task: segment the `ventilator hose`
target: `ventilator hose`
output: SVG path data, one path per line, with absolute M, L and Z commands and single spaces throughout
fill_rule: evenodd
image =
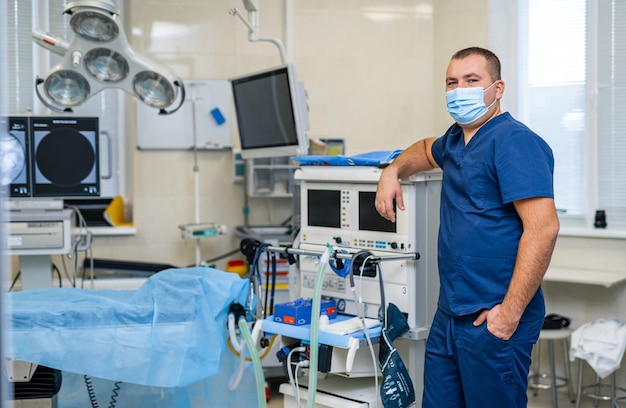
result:
M 239 365 L 237 370 L 230 379 L 229 388 L 232 391 L 238 387 L 243 377 L 245 366 L 245 362 L 249 361 L 253 361 L 252 358 L 247 358 L 245 355 L 245 346 L 244 342 L 240 343 L 236 340 L 237 335 L 234 332 L 234 327 L 231 332 L 231 319 L 234 323 L 234 316 L 232 313 L 228 315 L 228 323 L 230 335 L 227 342 L 230 350 L 232 351 L 234 355 L 239 357 Z M 251 335 L 253 344 L 256 345 L 260 334 L 262 323 L 260 319 L 255 324 Z M 262 360 L 266 357 L 272 348 L 277 335 L 273 334 L 272 337 L 263 354 L 259 355 L 259 359 Z
M 228 314 L 227 321 L 230 341 L 235 351 L 239 353 L 241 353 L 243 349 L 243 344 L 238 341 L 237 336 L 235 330 L 235 318 L 234 314 L 230 313 Z
M 236 389 L 239 386 L 242 379 L 245 368 L 246 359 L 244 350 L 239 350 L 239 364 L 237 370 L 233 375 L 230 380 L 229 385 L 229 390 L 232 391 Z
M 318 353 L 319 355 L 318 342 L 318 330 L 321 305 L 321 292 L 324 274 L 329 261 L 332 250 L 332 246 L 327 244 L 325 252 L 322 254 L 317 272 L 313 298 L 312 301 L 311 322 L 310 345 L 310 366 L 308 389 L 309 396 L 308 405 L 309 408 L 314 408 L 315 404 L 315 395 L 317 387 Z
M 259 357 L 249 329 L 245 317 L 241 316 L 239 319 L 239 330 L 244 339 L 254 365 L 259 408 L 266 408 L 267 403 L 265 395 L 265 384 L 263 371 L 260 358 Z

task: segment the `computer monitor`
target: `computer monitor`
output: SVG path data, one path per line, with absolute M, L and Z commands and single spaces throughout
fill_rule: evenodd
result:
M 31 193 L 30 176 L 30 142 L 28 124 L 28 117 L 4 116 L 0 118 L 0 197 L 30 197 Z
M 95 117 L 30 117 L 32 172 L 32 197 L 49 197 L 53 198 L 76 197 L 100 197 L 99 150 L 99 119 Z
M 305 133 L 308 128 L 308 115 L 305 92 L 302 83 L 296 80 L 295 70 L 292 64 L 284 65 L 248 74 L 230 79 L 232 86 L 233 96 L 241 149 L 241 154 L 243 159 L 304 155 L 308 154 L 308 140 Z

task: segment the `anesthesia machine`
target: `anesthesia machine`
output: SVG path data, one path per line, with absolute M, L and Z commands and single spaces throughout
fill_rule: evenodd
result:
M 286 253 L 299 253 L 299 288 L 302 299 L 319 300 L 321 316 L 319 321 L 311 317 L 311 325 L 284 324 L 288 321 L 275 310 L 274 318 L 265 319 L 263 328 L 266 332 L 281 334 L 281 345 L 287 350 L 306 350 L 306 355 L 318 351 L 317 361 L 310 360 L 310 365 L 325 375 L 307 389 L 285 384 L 281 388 L 287 405 L 300 406 L 300 400 L 317 400 L 317 406 L 378 406 L 378 398 L 384 399 L 385 384 L 378 390 L 379 367 L 373 363 L 373 344 L 382 350 L 385 328 L 376 327 L 389 319 L 383 310 L 394 308 L 408 324 L 397 344 L 397 349 L 406 365 L 418 404 L 422 394 L 422 372 L 425 344 L 438 296 L 437 243 L 441 181 L 441 171 L 422 173 L 401 181 L 405 210 L 396 212 L 398 222 L 390 223 L 377 213 L 374 204 L 377 185 L 382 169 L 374 166 L 303 166 L 294 173 L 299 190 L 301 228 L 297 248 L 289 248 Z M 307 345 L 318 343 L 317 349 Z M 366 326 L 374 328 L 356 331 Z M 310 316 L 317 315 L 314 307 Z M 294 364 L 290 356 L 287 361 Z

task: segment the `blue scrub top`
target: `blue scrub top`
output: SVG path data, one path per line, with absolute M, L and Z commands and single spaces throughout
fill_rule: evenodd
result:
M 515 263 L 519 241 L 522 233 L 522 223 L 513 205 L 514 201 L 534 197 L 553 197 L 553 181 L 554 159 L 550 148 L 545 141 L 508 113 L 503 113 L 490 120 L 477 132 L 466 146 L 461 127 L 455 124 L 440 138 L 433 143 L 432 150 L 433 157 L 443 172 L 438 249 L 438 262 L 440 278 L 440 293 L 438 305 L 444 312 L 456 316 L 467 315 L 501 303 L 507 291 Z M 542 293 L 540 288 L 527 308 L 521 320 L 534 319 L 543 316 L 545 312 Z

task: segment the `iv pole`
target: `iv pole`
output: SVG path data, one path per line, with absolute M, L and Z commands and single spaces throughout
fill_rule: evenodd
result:
M 201 243 L 199 239 L 222 234 L 226 231 L 223 225 L 212 223 L 201 223 L 200 219 L 199 174 L 197 136 L 196 121 L 196 110 L 195 112 L 197 98 L 196 93 L 196 88 L 205 84 L 190 83 L 191 93 L 191 112 L 192 118 L 193 148 L 194 161 L 193 165 L 194 183 L 194 223 L 179 225 L 183 238 L 193 238 L 195 241 L 195 266 L 201 266 Z
M 198 155 L 197 140 L 196 117 L 195 109 L 196 97 L 196 85 L 191 83 L 192 95 L 191 101 L 192 111 L 192 121 L 193 143 L 193 149 L 194 163 L 193 167 L 194 179 L 194 205 L 195 217 L 194 219 L 196 224 L 200 224 L 199 184 L 199 176 Z M 200 238 L 196 238 L 195 253 L 195 265 L 199 267 L 201 260 L 201 247 Z

